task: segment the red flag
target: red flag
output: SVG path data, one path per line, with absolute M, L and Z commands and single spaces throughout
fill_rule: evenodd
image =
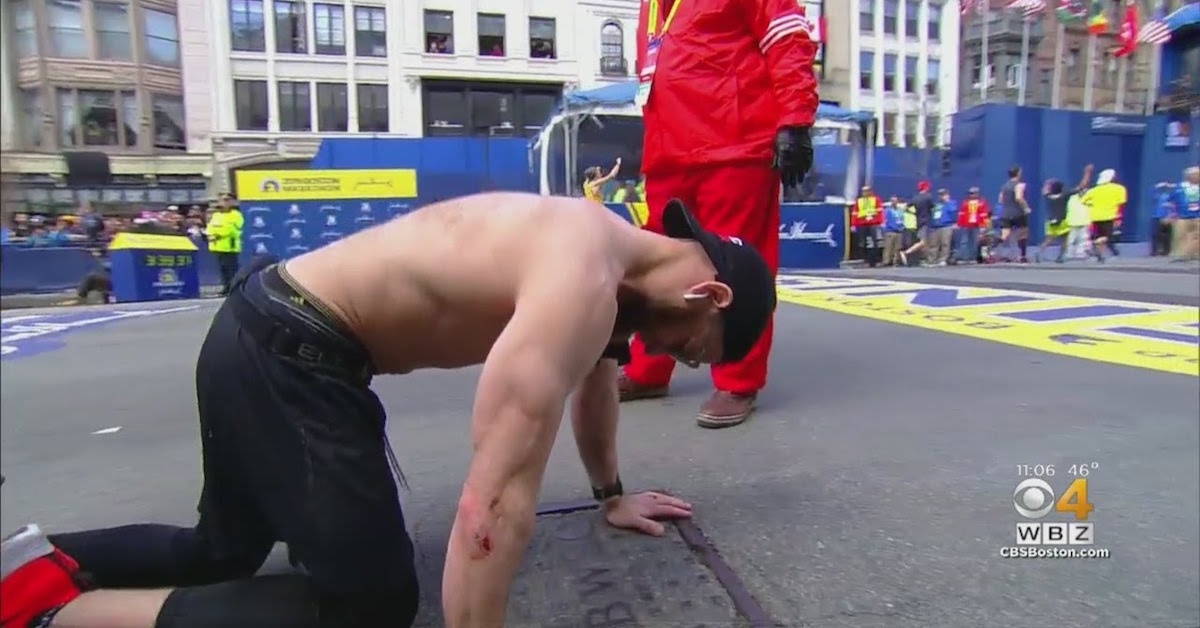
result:
M 1136 50 L 1138 45 L 1139 25 L 1139 17 L 1136 3 L 1130 2 L 1127 8 L 1126 13 L 1121 25 L 1119 37 L 1120 45 L 1119 49 L 1114 53 L 1114 57 L 1124 57 L 1132 55 Z

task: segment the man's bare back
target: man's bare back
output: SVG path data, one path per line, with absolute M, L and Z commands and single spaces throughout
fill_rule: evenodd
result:
M 518 294 L 530 277 L 556 267 L 570 273 L 585 268 L 578 281 L 609 281 L 614 289 L 646 236 L 598 203 L 586 200 L 515 193 L 486 193 L 437 203 L 286 262 L 286 273 L 331 310 L 368 348 L 379 373 L 403 373 L 422 368 L 454 368 L 482 363 L 513 314 Z

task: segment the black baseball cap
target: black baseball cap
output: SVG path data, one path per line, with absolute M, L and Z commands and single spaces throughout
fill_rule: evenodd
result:
M 744 358 L 762 335 L 776 307 L 776 298 L 774 274 L 759 252 L 736 237 L 724 237 L 704 229 L 679 199 L 672 199 L 664 208 L 663 219 L 664 234 L 672 238 L 692 240 L 700 244 L 716 269 L 717 280 L 731 287 L 732 301 L 721 312 L 724 327 L 721 363 L 735 362 Z

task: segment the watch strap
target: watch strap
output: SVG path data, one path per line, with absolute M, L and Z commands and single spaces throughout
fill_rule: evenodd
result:
M 593 487 L 592 490 L 594 499 L 599 502 L 603 502 L 613 497 L 618 497 L 623 495 L 623 487 L 619 476 L 615 482 L 603 487 Z

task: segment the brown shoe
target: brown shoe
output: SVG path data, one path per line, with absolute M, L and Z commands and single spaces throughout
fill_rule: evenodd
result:
M 700 427 L 715 429 L 735 426 L 744 422 L 755 409 L 756 394 L 742 395 L 717 390 L 702 407 L 696 421 Z
M 620 402 L 659 398 L 665 397 L 668 393 L 668 386 L 644 386 L 635 382 L 627 376 L 622 369 L 618 376 L 619 398 Z

